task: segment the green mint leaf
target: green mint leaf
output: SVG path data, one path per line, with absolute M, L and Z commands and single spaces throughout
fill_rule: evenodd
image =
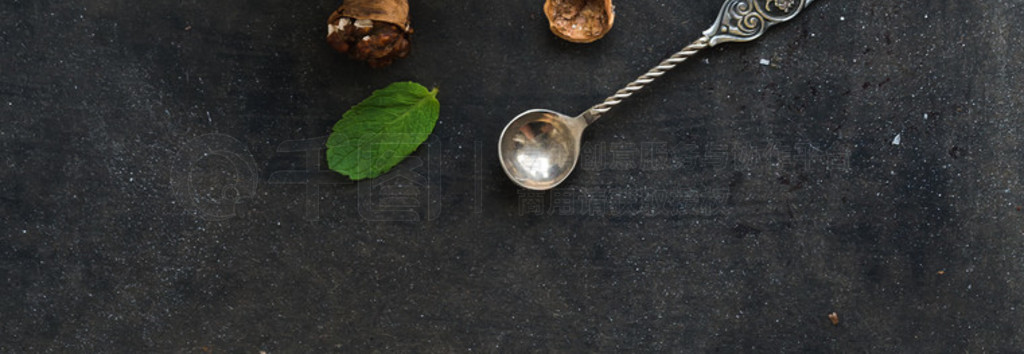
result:
M 383 89 L 375 91 L 371 96 L 350 109 L 333 127 L 333 132 L 326 143 L 329 168 L 356 180 L 376 177 L 388 171 L 417 149 L 430 135 L 439 117 L 440 104 L 436 97 L 438 92 L 436 88 L 430 91 L 422 85 L 412 82 L 396 82 Z

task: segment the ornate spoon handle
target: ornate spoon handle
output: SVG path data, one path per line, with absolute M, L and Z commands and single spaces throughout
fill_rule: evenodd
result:
M 811 4 L 814 0 L 727 0 L 720 11 L 717 21 L 696 40 L 668 58 L 602 102 L 588 109 L 582 116 L 588 124 L 593 123 L 605 113 L 670 70 L 706 48 L 729 42 L 747 42 L 761 37 L 768 28 L 776 24 L 790 20 Z

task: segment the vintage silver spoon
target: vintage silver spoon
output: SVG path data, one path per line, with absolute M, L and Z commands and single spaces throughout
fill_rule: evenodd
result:
M 605 100 L 576 117 L 572 117 L 553 111 L 541 109 L 528 110 L 515 118 L 506 126 L 501 135 L 498 148 L 501 165 L 508 176 L 521 187 L 533 190 L 547 190 L 555 187 L 565 180 L 577 164 L 584 129 L 617 104 L 703 49 L 727 42 L 746 42 L 759 38 L 770 26 L 793 19 L 814 0 L 726 0 L 715 24 L 704 32 L 702 36 Z

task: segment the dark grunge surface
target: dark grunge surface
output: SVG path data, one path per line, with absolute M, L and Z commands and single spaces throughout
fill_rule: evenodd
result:
M 496 139 L 505 122 L 525 109 L 543 107 L 578 114 L 698 36 L 717 14 L 720 1 L 618 1 L 616 26 L 605 39 L 590 45 L 567 44 L 548 33 L 539 1 L 412 1 L 413 54 L 386 70 L 373 71 L 336 54 L 324 43 L 325 21 L 338 1 L 254 1 L 4 0 L 0 10 L 0 352 L 138 352 L 593 351 L 851 351 L 996 352 L 1024 347 L 1024 217 L 1022 83 L 1024 1 L 949 1 L 819 0 L 798 19 L 773 29 L 759 42 L 718 46 L 669 74 L 589 128 L 581 167 L 561 188 L 549 193 L 523 193 L 507 180 L 496 161 Z M 399 80 L 412 80 L 441 89 L 442 115 L 431 140 L 390 175 L 356 184 L 321 167 L 323 139 L 342 112 L 377 89 Z

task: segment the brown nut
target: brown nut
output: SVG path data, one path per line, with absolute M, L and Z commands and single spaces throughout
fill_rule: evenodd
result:
M 347 54 L 353 59 L 366 62 L 372 67 L 377 68 L 390 65 L 394 60 L 407 57 L 410 47 L 409 37 L 412 32 L 408 19 L 409 6 L 407 0 L 347 0 L 328 18 L 328 43 L 338 51 Z
M 549 22 L 551 31 L 559 37 L 574 43 L 589 43 L 604 37 L 612 28 L 614 21 L 614 6 L 611 0 L 547 0 L 544 6 L 544 11 Z

